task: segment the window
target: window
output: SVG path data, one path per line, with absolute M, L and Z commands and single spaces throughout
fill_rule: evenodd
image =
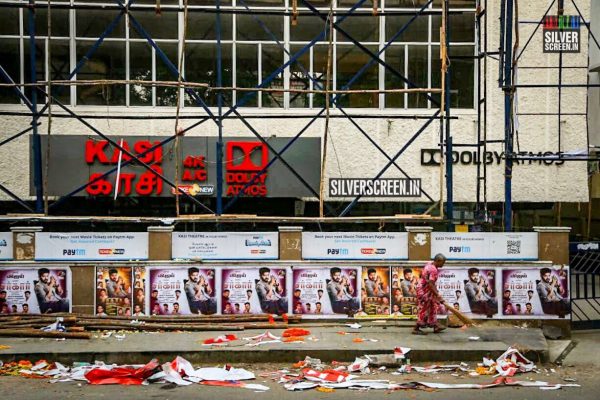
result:
M 18 39 L 0 39 L 0 60 L 2 60 L 2 66 L 6 72 L 12 79 L 16 83 L 20 82 L 19 63 L 19 43 Z M 12 88 L 6 87 L 0 87 L 0 102 L 5 104 L 10 103 L 19 103 L 19 99 Z
M 108 41 L 103 43 L 89 60 L 84 65 L 77 75 L 77 80 L 121 80 L 125 79 L 125 41 L 114 42 Z M 77 104 L 86 105 L 125 105 L 125 90 L 124 85 L 92 85 L 88 86 L 84 85 L 76 87 L 77 95 Z M 78 41 L 76 51 L 77 59 L 81 59 L 85 54 L 93 42 L 89 41 Z
M 319 109 L 325 106 L 324 94 L 285 92 L 286 87 L 292 90 L 323 90 L 326 85 L 329 34 L 327 21 L 312 13 L 301 1 L 297 7 L 302 13 L 294 26 L 290 21 L 291 0 L 235 0 L 221 0 L 222 86 L 240 89 L 223 90 L 223 106 L 232 106 L 243 99 L 242 107 L 289 109 Z M 427 4 L 428 0 L 387 0 L 377 3 L 383 12 L 377 16 L 370 15 L 372 2 L 363 2 L 360 15 L 347 15 L 357 0 L 337 0 L 335 18 L 341 29 L 335 29 L 332 36 L 333 52 L 330 89 L 373 90 L 409 88 L 410 82 L 424 89 L 438 88 L 440 84 L 439 44 L 442 0 L 433 0 L 426 15 L 413 16 L 409 13 Z M 125 79 L 141 81 L 157 80 L 175 82 L 182 49 L 184 32 L 182 11 L 166 10 L 167 6 L 180 4 L 180 0 L 162 0 L 163 13 L 155 12 L 156 0 L 136 0 L 150 8 L 132 10 L 130 15 L 122 15 L 118 23 L 78 73 L 76 79 Z M 52 9 L 52 38 L 47 38 L 47 9 L 41 7 L 36 10 L 36 70 L 38 79 L 66 79 L 119 13 L 116 9 Z M 452 107 L 473 109 L 475 98 L 475 0 L 450 0 L 450 40 Z M 216 59 L 216 0 L 189 0 L 184 63 L 181 72 L 187 81 L 217 86 Z M 175 106 L 178 88 L 130 84 L 53 87 L 53 95 L 63 103 L 84 106 Z M 29 82 L 29 62 L 28 9 L 4 7 L 0 17 L 0 50 L 4 66 L 19 84 Z M 337 96 L 331 106 L 343 108 L 400 109 L 436 109 L 440 94 L 423 93 L 355 93 Z M 183 107 L 199 107 L 201 100 L 211 107 L 217 106 L 217 90 L 196 89 L 184 91 Z M 9 88 L 2 88 L 0 92 L 1 103 L 16 103 L 20 101 Z M 310 0 L 322 15 L 328 15 L 330 0 Z M 373 54 L 378 54 L 385 65 L 376 61 L 354 44 L 357 40 Z M 77 0 L 84 3 L 103 4 L 105 0 Z M 255 91 L 256 86 L 267 80 L 264 87 L 270 91 Z M 291 60 L 287 71 L 279 71 L 286 60 Z M 50 61 L 46 55 L 48 48 L 52 49 Z M 144 32 L 152 39 L 150 44 Z
M 405 68 L 405 46 L 399 45 L 395 45 L 388 47 L 385 52 L 385 62 L 406 77 Z M 385 95 L 385 103 L 388 108 L 405 108 L 405 93 L 389 93 Z M 405 82 L 395 75 L 389 70 L 385 70 L 385 87 L 389 90 L 406 88 Z
M 132 42 L 130 45 L 130 79 L 138 81 L 151 81 L 153 73 L 152 63 L 153 52 L 149 44 L 142 42 Z M 153 102 L 153 89 L 151 86 L 137 85 L 130 85 L 130 105 L 135 106 L 151 106 Z
M 213 87 L 217 87 L 217 72 L 216 63 L 217 57 L 216 53 L 217 47 L 211 44 L 197 43 L 188 43 L 186 46 L 185 62 L 186 80 L 190 82 L 206 83 Z M 231 44 L 224 44 L 221 49 L 222 55 L 222 66 L 221 70 L 223 87 L 232 87 L 232 81 Z M 193 89 L 194 97 L 186 92 L 186 105 L 195 106 L 202 104 L 195 100 L 196 96 L 200 98 L 209 106 L 214 107 L 218 105 L 217 97 L 218 91 L 208 91 L 204 89 Z M 232 91 L 222 91 L 223 99 L 222 105 L 231 105 L 232 97 Z

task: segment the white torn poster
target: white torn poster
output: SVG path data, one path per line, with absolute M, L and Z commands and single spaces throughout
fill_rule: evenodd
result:
M 209 368 L 201 368 L 196 370 L 191 374 L 189 376 L 198 378 L 202 380 L 213 381 L 234 381 L 255 379 L 255 375 L 251 372 L 244 369 L 232 368 L 231 366 L 229 369 L 223 368 L 207 367 Z
M 535 364 L 526 358 L 516 349 L 510 346 L 507 351 L 500 356 L 496 361 L 496 369 L 499 375 L 505 377 L 512 377 L 518 372 L 530 372 L 537 368 Z

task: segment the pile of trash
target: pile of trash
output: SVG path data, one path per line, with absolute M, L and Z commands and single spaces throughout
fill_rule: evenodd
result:
M 484 389 L 503 386 L 537 387 L 543 390 L 553 390 L 565 387 L 579 387 L 576 383 L 554 384 L 543 381 L 514 379 L 515 374 L 540 373 L 535 364 L 522 355 L 517 349 L 512 347 L 495 360 L 486 358 L 473 369 L 466 363 L 444 365 L 412 366 L 408 357 L 412 349 L 398 346 L 392 354 L 367 355 L 357 358 L 350 364 L 332 361 L 329 365 L 316 358 L 308 357 L 292 365 L 292 369 L 260 374 L 261 378 L 272 378 L 289 391 L 299 391 L 313 389 L 323 392 L 329 392 L 340 389 L 375 390 L 438 389 Z M 69 367 L 57 362 L 39 361 L 35 363 L 23 361 L 0 364 L 0 374 L 42 379 L 48 379 L 51 383 L 62 382 L 84 382 L 94 385 L 116 384 L 121 385 L 145 385 L 157 383 L 167 384 L 173 387 L 196 384 L 216 386 L 244 388 L 260 392 L 269 390 L 269 386 L 245 382 L 256 379 L 255 374 L 247 370 L 230 366 L 194 368 L 190 362 L 179 356 L 172 361 L 161 364 L 155 359 L 144 365 L 109 365 L 99 361 L 93 364 L 78 362 Z M 417 380 L 399 383 L 384 379 L 371 379 L 373 375 L 393 367 L 392 375 L 421 374 L 448 372 L 455 376 L 464 373 L 470 376 L 491 375 L 496 379 L 488 384 L 468 383 L 442 383 Z M 307 336 L 308 332 L 295 331 L 278 337 L 268 333 L 243 339 L 247 344 L 255 346 L 278 341 L 285 337 Z M 217 345 L 240 339 L 231 335 L 211 339 L 210 345 Z
M 171 362 L 161 364 L 155 359 L 144 365 L 109 365 L 102 362 L 97 362 L 93 364 L 78 362 L 69 367 L 57 362 L 49 362 L 43 359 L 35 363 L 23 361 L 0 364 L 0 375 L 11 375 L 42 379 L 47 378 L 51 383 L 64 382 L 86 382 L 93 385 L 117 384 L 122 385 L 146 385 L 154 383 L 173 384 L 177 386 L 184 386 L 195 384 L 244 388 L 259 391 L 265 391 L 270 389 L 265 385 L 241 382 L 255 379 L 255 375 L 251 372 L 240 368 L 234 368 L 228 365 L 221 368 L 213 367 L 195 369 L 190 362 L 183 358 L 178 356 Z
M 471 369 L 467 363 L 447 365 L 433 365 L 424 367 L 412 366 L 407 356 L 411 348 L 395 348 L 394 355 L 366 355 L 362 357 L 357 357 L 354 362 L 348 365 L 333 362 L 330 367 L 323 363 L 318 359 L 308 357 L 292 366 L 297 371 L 280 370 L 275 373 L 261 375 L 277 380 L 287 391 L 299 391 L 313 389 L 329 392 L 338 389 L 377 390 L 432 389 L 482 389 L 505 386 L 537 387 L 543 390 L 552 390 L 564 387 L 580 387 L 574 383 L 561 384 L 554 384 L 543 381 L 525 380 L 518 380 L 511 378 L 518 373 L 538 372 L 535 364 L 526 358 L 515 348 L 510 348 L 495 361 L 485 358 L 475 369 Z M 467 373 L 471 376 L 486 375 L 494 375 L 495 380 L 487 384 L 463 383 L 443 383 L 416 381 L 401 383 L 380 379 L 365 379 L 367 375 L 386 370 L 385 363 L 396 366 L 402 364 L 391 374 L 398 375 L 414 373 L 425 373 L 454 372 Z

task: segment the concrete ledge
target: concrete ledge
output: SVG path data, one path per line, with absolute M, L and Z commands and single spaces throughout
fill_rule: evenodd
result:
M 433 231 L 433 227 L 427 226 L 405 226 L 405 230 L 408 232 L 419 233 L 429 233 Z
M 429 333 L 426 337 L 411 335 L 411 327 L 364 326 L 358 330 L 353 330 L 343 325 L 324 327 L 307 327 L 317 341 L 306 341 L 302 343 L 279 343 L 247 348 L 245 341 L 238 340 L 224 347 L 206 347 L 201 344 L 203 340 L 220 335 L 227 332 L 139 333 L 126 333 L 126 338 L 120 341 L 113 337 L 106 339 L 56 341 L 52 339 L 18 338 L 2 338 L 2 343 L 11 347 L 0 351 L 0 358 L 4 362 L 23 359 L 33 360 L 44 359 L 66 363 L 77 361 L 92 362 L 99 360 L 110 363 L 145 363 L 156 357 L 162 362 L 169 361 L 179 354 L 192 362 L 202 364 L 233 363 L 294 362 L 304 359 L 307 355 L 327 361 L 352 361 L 357 356 L 368 354 L 390 354 L 397 345 L 413 348 L 408 357 L 414 362 L 424 362 L 481 361 L 483 356 L 495 358 L 504 352 L 509 346 L 514 345 L 521 349 L 527 349 L 524 355 L 537 363 L 548 360 L 549 354 L 547 344 L 540 329 L 494 328 L 449 329 L 440 334 Z M 235 333 L 239 338 L 254 336 L 265 331 L 248 330 Z M 352 342 L 355 337 L 379 340 L 375 342 L 366 341 L 361 343 Z M 468 336 L 480 336 L 478 341 L 470 341 Z M 280 335 L 282 330 L 272 330 L 273 334 Z M 346 335 L 339 335 L 338 331 L 350 332 Z
M 571 227 L 559 227 L 539 226 L 534 226 L 533 229 L 536 232 L 543 232 L 570 233 L 572 229 Z

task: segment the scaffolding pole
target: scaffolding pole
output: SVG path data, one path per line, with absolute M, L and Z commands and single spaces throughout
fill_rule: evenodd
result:
M 513 154 L 512 109 L 512 97 L 513 93 L 512 82 L 512 35 L 513 13 L 513 0 L 506 0 L 504 23 L 504 46 L 503 57 L 504 81 L 503 85 L 504 89 L 504 108 L 505 116 L 504 120 L 505 140 L 505 154 Z M 513 162 L 512 158 L 508 157 L 505 160 L 505 193 L 504 216 L 504 230 L 508 232 L 512 230 L 512 174 Z
M 446 215 L 449 222 L 448 227 L 450 231 L 453 231 L 453 210 L 454 206 L 453 197 L 453 159 L 452 155 L 453 151 L 450 119 L 451 87 L 451 75 L 449 59 L 450 41 L 451 30 L 449 25 L 449 0 L 444 0 L 443 21 L 445 32 L 445 37 L 442 46 L 445 47 L 441 55 L 446 59 L 442 61 L 442 65 L 445 65 L 445 71 L 442 71 L 445 77 L 443 85 L 445 128 L 444 137 L 446 145 Z
M 36 194 L 35 209 L 37 213 L 43 212 L 43 199 L 44 197 L 42 181 L 42 166 L 41 141 L 38 130 L 37 97 L 37 92 L 34 88 L 31 93 L 32 129 L 32 142 L 34 178 L 35 194 Z M 28 11 L 28 19 L 30 51 L 30 81 L 35 84 L 37 78 L 36 73 L 35 21 L 35 11 L 33 7 L 35 0 L 29 0 L 30 7 Z

